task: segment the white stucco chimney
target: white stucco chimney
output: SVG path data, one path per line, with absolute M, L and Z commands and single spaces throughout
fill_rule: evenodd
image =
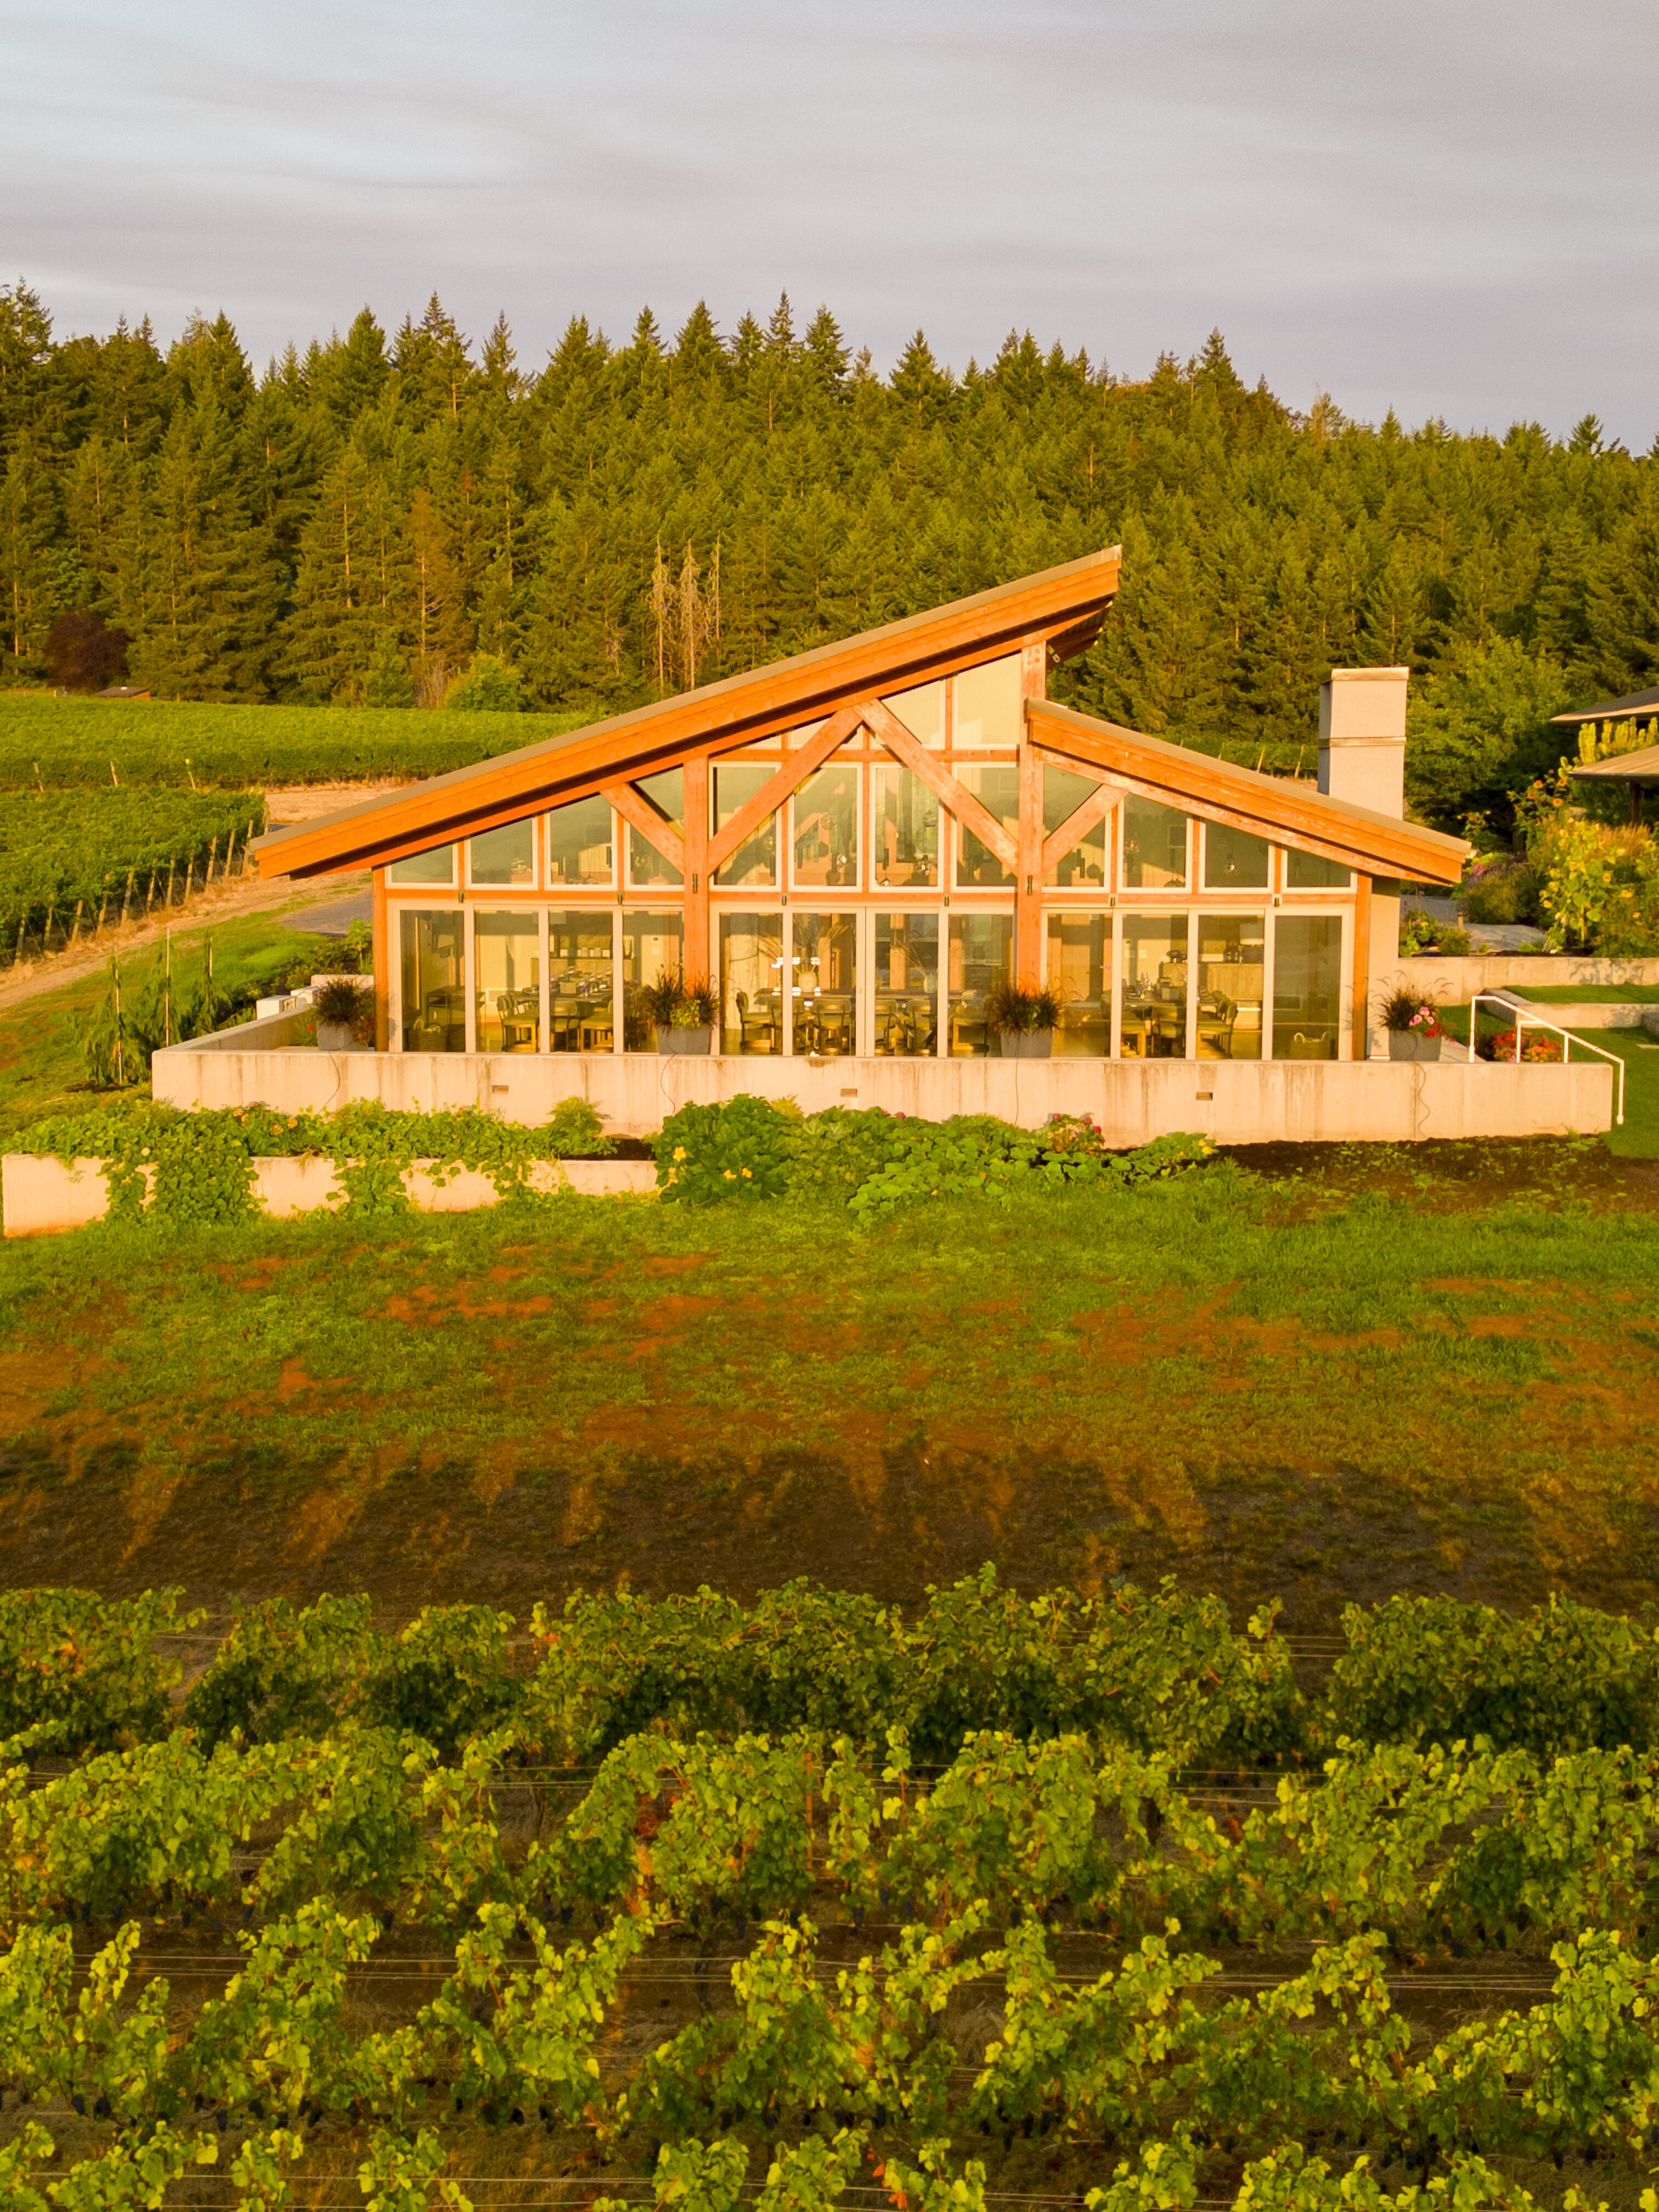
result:
M 1410 671 L 1393 666 L 1335 670 L 1321 689 L 1318 776 L 1319 792 L 1382 814 L 1403 817 L 1407 695 Z

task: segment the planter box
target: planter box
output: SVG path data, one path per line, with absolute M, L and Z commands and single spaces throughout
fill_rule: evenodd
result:
M 1054 1034 L 1052 1029 L 1024 1031 L 1005 1030 L 999 1033 L 1000 1056 L 1005 1059 L 1033 1060 L 1048 1060 L 1052 1057 Z
M 331 1053 L 371 1051 L 374 1049 L 373 1044 L 361 1044 L 355 1040 L 351 1028 L 344 1024 L 331 1024 L 319 1021 L 317 1027 L 317 1046 L 319 1050 Z
M 1412 1030 L 1391 1030 L 1387 1032 L 1390 1060 L 1433 1063 L 1439 1061 L 1443 1038 L 1437 1036 L 1426 1036 Z
M 712 1054 L 714 1033 L 713 1026 L 689 1029 L 657 1025 L 655 1030 L 657 1050 L 659 1054 L 684 1054 L 707 1056 Z

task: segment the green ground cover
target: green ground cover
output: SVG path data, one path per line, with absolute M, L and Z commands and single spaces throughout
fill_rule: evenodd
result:
M 0 790 L 150 784 L 283 785 L 433 775 L 574 729 L 589 718 L 579 713 L 524 714 L 415 710 L 116 702 L 0 691 Z
M 96 1007 L 111 988 L 106 963 L 97 973 L 0 1012 L 0 1148 L 15 1133 L 47 1115 L 95 1112 L 116 1102 L 118 1095 L 90 1086 L 82 1045 Z M 337 941 L 301 934 L 283 926 L 278 913 L 264 913 L 173 931 L 174 982 L 182 994 L 200 977 L 206 938 L 212 937 L 216 982 L 232 998 L 273 990 L 283 974 L 323 965 L 337 950 Z M 159 958 L 158 948 L 149 947 L 119 957 L 123 982 L 142 988 Z M 309 894 L 298 896 L 281 913 L 291 912 L 313 902 Z
M 1472 1149 L 1458 1188 L 1408 1148 L 1359 1148 L 1267 1176 L 1224 1162 L 1169 1185 L 913 1206 L 868 1231 L 828 1202 L 713 1209 L 576 1200 L 382 1224 L 317 1219 L 208 1231 L 102 1229 L 0 1248 L 0 1578 L 129 1589 L 178 1578 L 199 1599 L 362 1585 L 391 1607 L 457 1595 L 514 1605 L 626 1575 L 645 1588 L 749 1588 L 802 1571 L 897 1597 L 990 1559 L 1027 1583 L 1173 1572 L 1241 1600 L 1279 1591 L 1316 1620 L 1340 1599 L 1413 1588 L 1512 1600 L 1559 1584 L 1613 1603 L 1659 1595 L 1659 1467 L 1648 1446 L 1658 1321 L 1654 1179 L 1591 1144 Z

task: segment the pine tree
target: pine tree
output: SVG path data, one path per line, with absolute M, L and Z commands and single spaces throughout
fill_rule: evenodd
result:
M 60 529 L 56 488 L 26 432 L 14 439 L 0 481 L 0 683 L 34 682 L 45 670 L 45 638 L 55 615 L 81 595 L 82 579 L 73 570 L 66 579 L 55 549 Z

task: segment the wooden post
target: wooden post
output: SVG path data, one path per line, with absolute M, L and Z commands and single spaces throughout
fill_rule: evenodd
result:
M 211 887 L 214 866 L 216 861 L 218 839 L 216 832 L 211 842 L 209 860 L 204 875 L 204 890 Z
M 108 899 L 108 885 L 106 878 L 101 892 L 97 918 L 94 929 L 94 937 L 102 933 Z
M 1356 874 L 1353 930 L 1352 993 L 1352 1031 L 1349 1056 L 1363 1061 L 1367 1056 L 1367 1034 L 1369 1004 L 1371 878 Z
M 375 981 L 376 1049 L 382 1053 L 389 1049 L 390 1027 L 390 986 L 392 956 L 389 933 L 389 915 L 386 886 L 386 870 L 383 865 L 373 870 L 373 957 Z
M 50 955 L 50 933 L 55 915 L 55 893 L 49 902 L 42 939 L 42 954 L 44 957 Z
M 1041 985 L 1042 964 L 1042 851 L 1044 839 L 1043 766 L 1035 750 L 1030 732 L 1022 714 L 1019 744 L 1018 828 L 1016 883 L 1015 980 L 1020 988 L 1035 989 Z M 1048 649 L 1045 639 L 1027 640 L 1022 647 L 1020 676 L 1021 701 L 1045 699 Z
M 169 855 L 169 869 L 165 898 L 167 906 L 170 908 L 173 903 L 173 895 L 176 856 Z
M 71 928 L 67 943 L 67 949 L 72 949 L 78 939 L 84 901 L 77 899 Z
M 130 868 L 124 892 L 120 920 L 120 926 L 124 927 L 127 921 L 135 871 Z
M 684 839 L 685 854 L 684 959 L 688 976 L 712 981 L 708 856 L 710 811 L 710 773 L 708 755 L 697 755 L 685 761 L 684 774 Z

